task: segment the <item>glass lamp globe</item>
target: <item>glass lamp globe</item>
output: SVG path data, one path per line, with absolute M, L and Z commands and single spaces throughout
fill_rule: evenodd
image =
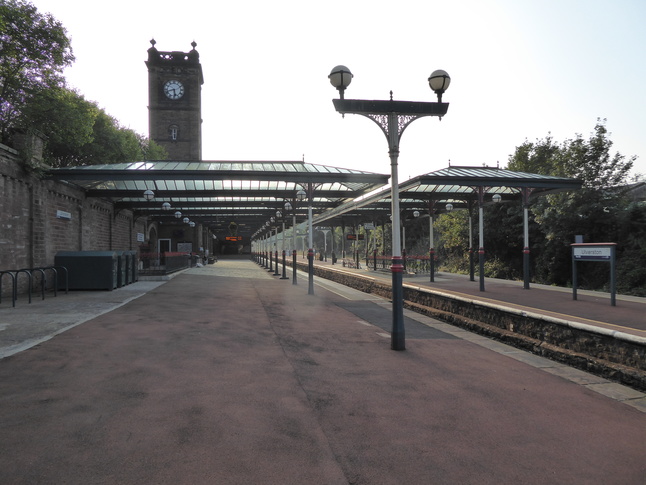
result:
M 345 90 L 351 82 L 353 75 L 347 67 L 343 65 L 338 65 L 333 68 L 328 77 L 332 86 L 336 88 L 339 91 L 341 99 L 343 99 Z
M 442 95 L 448 88 L 450 84 L 451 79 L 447 72 L 443 70 L 437 70 L 432 73 L 428 79 L 429 85 L 432 90 L 437 94 L 438 98 L 438 102 L 441 102 Z

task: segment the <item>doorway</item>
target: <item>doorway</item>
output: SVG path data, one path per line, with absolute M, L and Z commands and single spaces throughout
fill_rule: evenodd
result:
M 171 251 L 171 239 L 164 239 L 160 238 L 159 240 L 158 238 L 158 250 L 160 265 L 165 265 L 165 253 Z

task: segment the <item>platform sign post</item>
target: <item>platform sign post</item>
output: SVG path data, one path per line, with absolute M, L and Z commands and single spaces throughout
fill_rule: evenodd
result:
M 616 243 L 571 243 L 572 251 L 572 272 L 573 300 L 577 300 L 577 263 L 584 261 L 603 262 L 610 263 L 610 283 L 611 305 L 616 307 Z

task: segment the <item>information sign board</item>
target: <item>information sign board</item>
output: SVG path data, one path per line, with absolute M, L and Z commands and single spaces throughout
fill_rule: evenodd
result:
M 616 285 L 615 266 L 616 243 L 575 243 L 570 245 L 572 246 L 572 275 L 573 299 L 577 301 L 577 262 L 588 261 L 597 261 L 610 263 L 610 283 L 611 305 L 616 307 Z
M 177 243 L 177 251 L 183 253 L 191 253 L 193 245 L 192 242 L 179 242 L 181 243 Z
M 610 246 L 588 246 L 581 244 L 582 245 L 573 246 L 573 257 L 577 260 L 604 261 L 608 261 L 612 255 L 612 251 Z

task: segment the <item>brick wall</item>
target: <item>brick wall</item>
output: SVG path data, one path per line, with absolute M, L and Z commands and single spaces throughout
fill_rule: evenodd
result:
M 131 211 L 120 211 L 116 215 L 111 201 L 86 198 L 83 190 L 73 185 L 43 179 L 24 169 L 24 163 L 16 150 L 0 144 L 0 271 L 50 266 L 54 264 L 56 254 L 60 251 L 99 250 L 138 250 L 137 233 L 146 234 L 147 221 L 141 218 L 134 221 Z M 2 305 L 6 302 L 5 298 L 10 297 L 11 281 L 6 275 L 2 280 Z M 27 279 L 19 279 L 20 293 L 27 290 Z M 69 214 L 70 218 L 57 217 L 58 211 Z

